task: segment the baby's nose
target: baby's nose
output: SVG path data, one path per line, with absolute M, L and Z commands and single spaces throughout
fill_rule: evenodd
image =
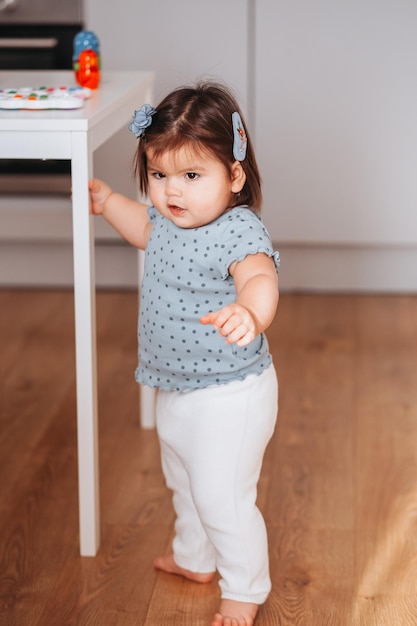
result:
M 172 178 L 168 178 L 167 180 L 165 189 L 166 195 L 171 196 L 179 196 L 181 192 L 176 180 Z

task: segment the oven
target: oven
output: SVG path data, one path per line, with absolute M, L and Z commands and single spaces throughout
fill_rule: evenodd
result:
M 83 24 L 81 0 L 0 0 L 0 78 L 2 70 L 25 70 L 72 69 L 72 52 L 74 36 L 83 28 Z M 0 194 L 19 195 L 29 194 L 33 195 L 70 194 L 70 161 L 8 160 L 0 160 Z M 0 87 L 8 87 L 0 82 Z

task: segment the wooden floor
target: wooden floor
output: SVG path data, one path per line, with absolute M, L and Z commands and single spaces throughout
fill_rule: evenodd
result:
M 273 592 L 259 613 L 258 626 L 411 626 L 417 623 L 417 297 L 283 295 L 269 338 L 280 378 L 280 412 L 277 430 L 266 454 L 258 498 L 268 525 Z M 206 626 L 218 603 L 217 582 L 202 587 L 152 570 L 153 557 L 169 549 L 173 524 L 171 504 L 160 469 L 156 432 L 139 430 L 137 388 L 132 375 L 136 364 L 136 326 L 137 296 L 132 293 L 98 293 L 98 335 L 102 543 L 97 558 L 81 558 L 78 553 L 78 523 L 74 359 L 73 298 L 70 292 L 0 290 L 0 624 L 6 626 Z

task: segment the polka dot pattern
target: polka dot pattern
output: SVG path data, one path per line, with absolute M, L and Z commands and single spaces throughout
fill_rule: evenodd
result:
M 199 318 L 206 313 L 217 310 L 234 301 L 236 296 L 233 280 L 227 271 L 232 262 L 242 260 L 249 254 L 264 252 L 274 258 L 277 268 L 279 263 L 278 253 L 274 253 L 268 233 L 259 219 L 250 209 L 239 207 L 231 210 L 210 224 L 194 229 L 182 229 L 163 217 L 153 206 L 148 210 L 152 228 L 145 256 L 145 268 L 140 301 L 139 330 L 139 363 L 136 373 L 137 382 L 168 390 L 194 389 L 245 378 L 249 373 L 261 373 L 272 362 L 265 336 L 261 335 L 245 347 L 229 346 L 212 326 L 200 324 Z

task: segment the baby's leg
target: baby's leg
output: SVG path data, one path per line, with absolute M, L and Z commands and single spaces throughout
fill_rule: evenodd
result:
M 158 393 L 157 410 L 157 424 L 160 441 L 162 466 L 168 487 L 173 490 L 173 503 L 176 514 L 175 529 L 175 536 L 173 542 L 173 554 L 157 557 L 153 563 L 156 568 L 169 573 L 181 575 L 191 580 L 204 583 L 212 580 L 215 570 L 215 555 L 214 550 L 201 523 L 191 495 L 189 476 L 181 458 L 174 450 L 172 444 L 172 428 L 176 433 L 178 424 L 176 412 L 181 406 L 181 402 L 175 402 L 183 396 L 174 392 L 163 392 Z
M 222 603 L 213 621 L 214 626 L 224 625 L 247 626 L 253 622 L 258 605 L 264 602 L 270 590 L 266 528 L 262 517 L 256 506 L 257 485 L 264 451 L 275 426 L 277 407 L 277 389 L 275 373 L 272 368 L 259 377 L 255 376 L 215 388 L 184 394 L 185 405 L 176 424 L 172 442 L 187 466 L 193 500 L 206 533 L 215 549 L 217 568 L 221 576 Z M 183 568 L 183 562 L 176 561 Z
M 200 461 L 190 474 L 194 499 L 201 519 L 209 537 L 216 550 L 216 565 L 221 576 L 220 585 L 223 599 L 251 605 L 263 603 L 268 595 L 270 588 L 267 536 L 264 520 L 256 504 L 258 481 L 265 449 L 274 429 L 277 412 L 277 384 L 275 372 L 272 366 L 260 376 L 252 376 L 212 390 L 211 406 L 205 424 L 204 436 L 201 440 L 201 448 L 194 451 Z M 198 416 L 204 415 L 203 407 L 199 407 Z M 209 405 L 208 394 L 204 402 Z

